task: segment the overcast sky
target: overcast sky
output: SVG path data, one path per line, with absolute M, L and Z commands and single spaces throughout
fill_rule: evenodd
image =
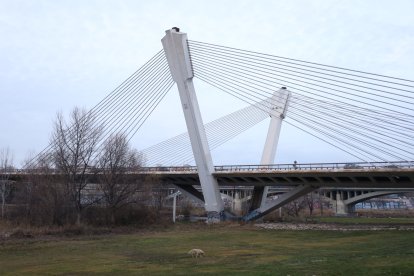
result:
M 66 114 L 75 106 L 91 108 L 162 48 L 160 41 L 166 29 L 177 26 L 187 33 L 190 39 L 310 61 L 410 79 L 414 79 L 414 1 L 347 0 L 343 1 L 326 0 L 314 1 L 212 1 L 120 1 L 40 1 L 0 0 L 0 148 L 9 147 L 14 153 L 17 166 L 31 152 L 38 152 L 47 145 L 56 112 L 61 111 Z M 353 161 L 352 157 L 284 124 L 275 163 L 308 162 L 332 162 Z M 141 149 L 185 131 L 185 126 L 177 92 L 175 87 L 132 141 L 134 147 Z M 238 164 L 259 163 L 266 134 L 268 120 L 213 152 L 214 164 Z M 195 82 L 204 121 L 208 122 L 245 105 L 199 81 Z

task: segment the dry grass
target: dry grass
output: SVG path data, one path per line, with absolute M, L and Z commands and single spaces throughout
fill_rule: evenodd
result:
M 381 274 L 394 275 L 414 275 L 414 258 L 414 231 L 362 231 L 340 232 L 316 231 L 278 231 L 257 229 L 250 225 L 226 224 L 211 226 L 200 224 L 180 224 L 170 227 L 154 228 L 150 231 L 139 231 L 133 234 L 101 235 L 68 237 L 62 236 L 51 240 L 46 238 L 14 239 L 2 242 L 0 246 L 0 275 L 59 275 L 63 274 L 80 275 L 96 274 L 109 275 L 190 275 L 199 274 L 222 275 L 373 275 Z M 186 253 L 193 248 L 200 248 L 205 251 L 207 257 L 197 259 L 189 257 Z

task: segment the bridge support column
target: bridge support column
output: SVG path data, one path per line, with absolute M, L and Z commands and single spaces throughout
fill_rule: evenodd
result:
M 246 221 L 256 220 L 260 218 L 274 210 L 310 192 L 318 188 L 308 185 L 299 185 L 292 190 L 283 194 L 277 199 L 271 202 L 266 204 L 255 210 L 254 210 L 244 217 L 243 220 Z
M 337 191 L 336 198 L 336 203 L 335 214 L 339 216 L 349 215 L 348 205 L 345 203 L 344 196 L 344 191 Z
M 233 199 L 233 206 L 232 211 L 233 211 L 235 215 L 241 215 L 242 213 L 242 200 L 240 194 L 240 192 L 236 192 Z
M 205 208 L 207 212 L 208 222 L 218 222 L 223 218 L 224 212 L 224 205 L 218 187 L 217 181 L 213 176 L 214 168 L 201 115 L 193 83 L 193 72 L 187 42 L 187 34 L 180 32 L 178 28 L 174 28 L 166 31 L 166 35 L 162 39 L 162 43 L 172 76 L 177 85 L 189 135 L 194 156 L 205 202 Z

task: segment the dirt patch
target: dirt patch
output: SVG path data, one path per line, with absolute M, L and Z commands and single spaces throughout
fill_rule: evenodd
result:
M 299 231 L 304 230 L 315 230 L 338 231 L 369 231 L 392 230 L 414 230 L 414 226 L 408 225 L 371 225 L 373 224 L 365 225 L 360 224 L 356 225 L 349 225 L 325 223 L 310 224 L 302 223 L 261 223 L 259 224 L 254 224 L 254 226 L 259 228 L 273 230 L 295 230 Z

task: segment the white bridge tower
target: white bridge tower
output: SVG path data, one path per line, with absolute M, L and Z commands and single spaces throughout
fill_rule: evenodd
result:
M 193 74 L 191 61 L 188 48 L 186 33 L 181 33 L 177 27 L 166 31 L 166 35 L 162 39 L 162 43 L 172 76 L 177 85 L 189 135 L 201 185 L 208 218 L 208 222 L 217 222 L 223 219 L 224 214 L 223 210 L 224 206 L 218 187 L 217 181 L 213 176 L 214 168 L 200 111 L 193 83 Z
M 286 87 L 282 87 L 282 88 L 275 92 L 270 100 L 270 110 L 269 114 L 271 118 L 261 160 L 261 165 L 266 165 L 273 164 L 275 157 L 282 124 L 282 122 L 286 115 L 291 95 L 291 92 L 286 89 Z M 260 207 L 263 207 L 266 202 L 268 190 L 268 187 L 262 187 L 256 186 L 254 188 L 252 200 L 249 211 L 252 211 Z

